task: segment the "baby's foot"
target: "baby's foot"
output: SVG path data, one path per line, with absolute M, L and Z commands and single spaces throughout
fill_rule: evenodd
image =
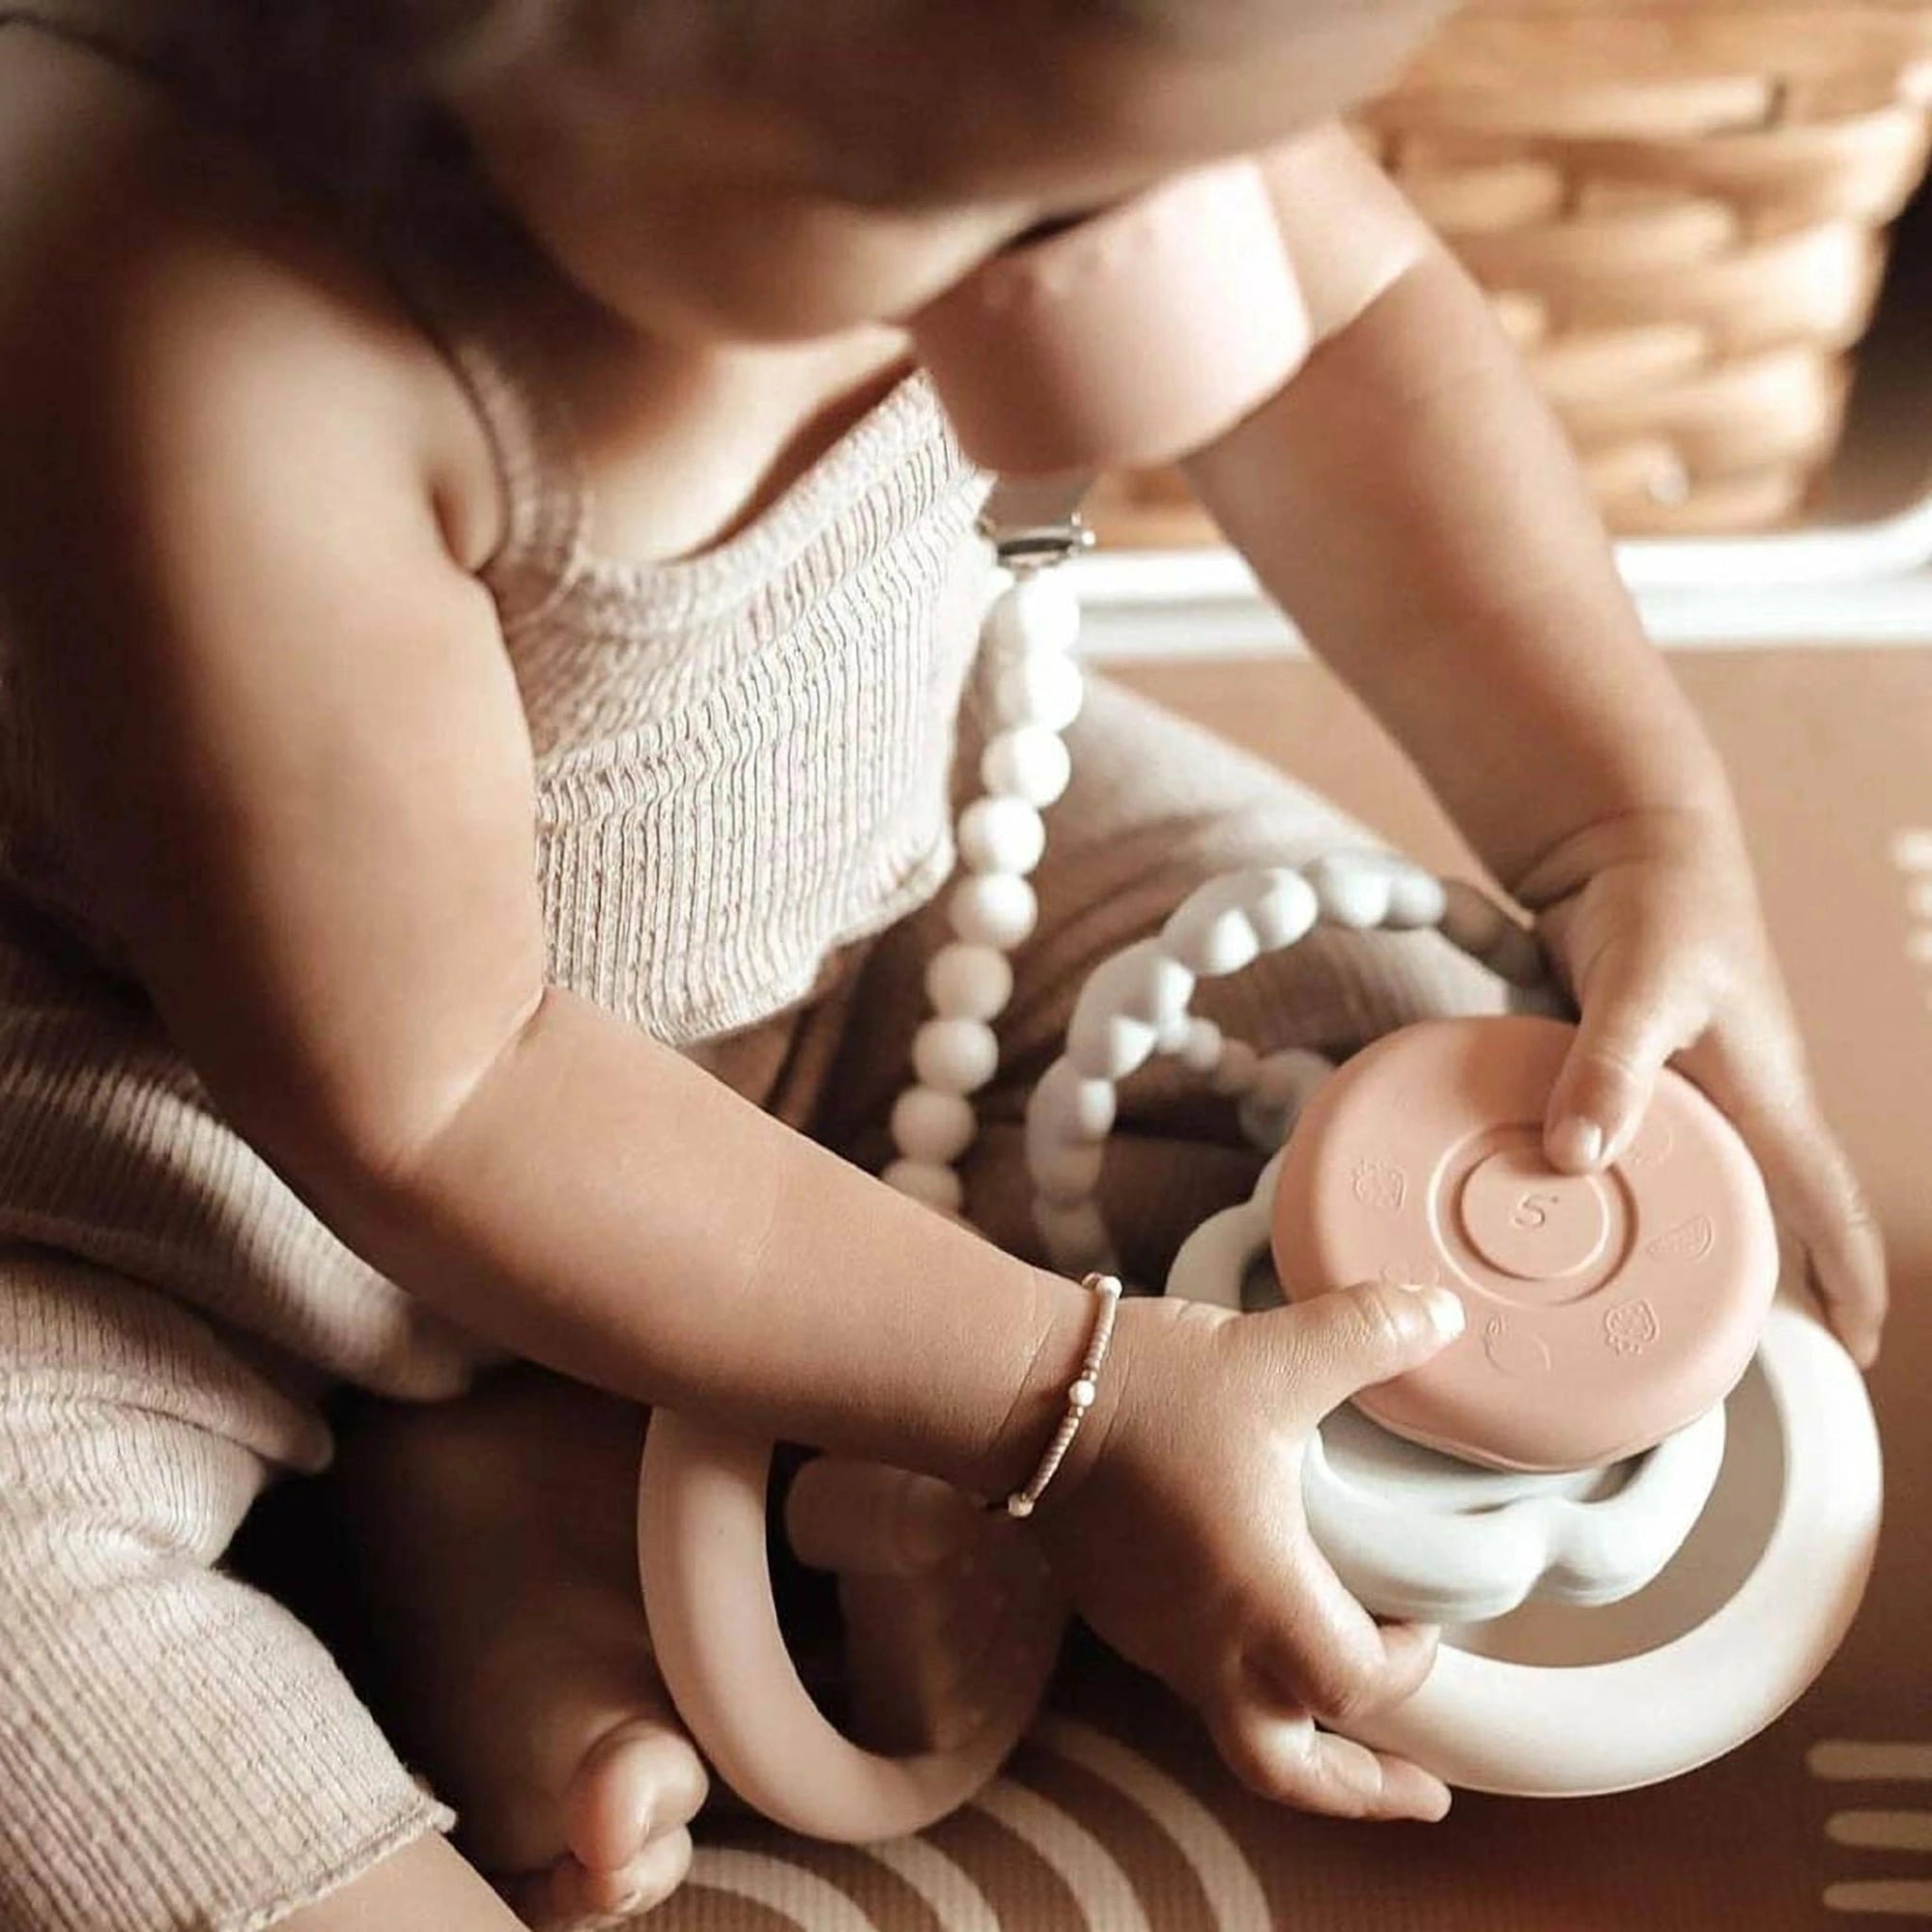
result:
M 537 1372 L 515 1370 L 456 1404 L 380 1410 L 347 1433 L 339 1487 L 360 1570 L 384 1717 L 398 1742 L 459 1812 L 459 1842 L 527 1921 L 542 1928 L 647 1908 L 675 1889 L 691 1861 L 690 1823 L 706 1795 L 705 1771 L 674 1714 L 649 1651 L 635 1562 L 635 1492 L 644 1421 L 639 1408 Z

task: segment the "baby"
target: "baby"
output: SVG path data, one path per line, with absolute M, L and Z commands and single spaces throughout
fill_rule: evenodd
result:
M 1418 0 L 4 0 L 0 24 L 0 1919 L 18 1932 L 545 1925 L 657 1900 L 682 1877 L 706 1778 L 653 1673 L 632 1572 L 630 1492 L 649 1403 L 1006 1494 L 1033 1475 L 1089 1340 L 1094 1297 L 1031 1263 L 1017 1118 L 1086 971 L 1222 869 L 1306 860 L 1347 830 L 1289 782 L 1101 684 L 1084 713 L 965 1181 L 978 1234 L 872 1179 L 943 927 L 952 770 L 977 766 L 971 673 L 987 494 L 909 356 L 903 321 L 1010 245 L 1224 156 L 1257 156 L 1316 335 L 1301 373 L 1189 465 L 1225 532 L 1408 752 L 1546 943 L 1582 1012 L 1548 1123 L 1551 1159 L 1580 1171 L 1616 1157 L 1672 1059 L 1739 1122 L 1836 1330 L 1869 1361 L 1885 1297 L 1878 1241 L 1813 1100 L 1718 760 L 1640 634 L 1577 476 L 1475 291 L 1334 120 L 1384 80 L 1443 9 Z M 1261 1317 L 1130 1300 L 1075 1448 L 1027 1526 L 1095 1631 L 1198 1708 L 1232 1768 L 1264 1794 L 1350 1817 L 1439 1817 L 1442 1785 L 1339 1734 L 1421 1682 L 1434 1634 L 1377 1625 L 1342 1591 L 1295 1520 L 1299 1443 L 1329 1406 L 1425 1359 L 1455 1327 L 1454 1298 L 1378 1284 Z M 219 1563 L 262 1489 L 331 1458 L 330 1392 L 359 1390 L 339 1483 L 378 1656 L 385 1736 L 312 1634 Z M 1494 995 L 1430 936 L 1321 939 L 1226 987 L 1221 1016 L 1264 1046 L 1332 1045 Z M 1220 1122 L 1154 1089 L 1129 1098 L 1105 1189 L 1137 1279 L 1252 1175 Z

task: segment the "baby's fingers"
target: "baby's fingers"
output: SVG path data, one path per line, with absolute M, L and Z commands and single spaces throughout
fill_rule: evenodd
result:
M 1612 1161 L 1638 1130 L 1663 1066 L 1693 1037 L 1698 1022 L 1662 952 L 1633 945 L 1607 947 L 1578 988 L 1580 1014 L 1577 1033 L 1551 1094 L 1545 1123 L 1547 1154 L 1552 1164 L 1569 1173 L 1595 1170 Z
M 1870 1369 L 1877 1360 L 1889 1298 L 1886 1257 L 1882 1233 L 1839 1149 L 1827 1140 L 1821 1149 L 1809 1149 L 1779 1195 L 1786 1222 L 1807 1257 L 1809 1282 L 1833 1331 L 1862 1368 Z
M 1780 1080 L 1767 1076 L 1764 1055 L 1753 1056 L 1721 1037 L 1714 1037 L 1708 1069 L 1699 1055 L 1688 1067 L 1727 1110 L 1757 1159 L 1778 1219 L 1805 1258 L 1808 1279 L 1830 1325 L 1861 1366 L 1869 1368 L 1876 1359 L 1888 1300 L 1887 1265 L 1882 1235 L 1842 1149 L 1819 1118 L 1796 1072 Z
M 1305 1713 L 1283 1712 L 1252 1697 L 1241 1696 L 1207 1716 L 1221 1757 L 1242 1782 L 1262 1796 L 1308 1811 L 1353 1819 L 1408 1819 L 1434 1822 L 1445 1815 L 1451 1803 L 1448 1787 L 1419 1767 L 1319 1729 Z
M 1421 1366 L 1463 1331 L 1466 1312 L 1453 1290 L 1416 1287 L 1377 1281 L 1362 1283 L 1256 1317 L 1240 1331 L 1243 1337 L 1288 1349 L 1291 1357 L 1278 1385 L 1294 1390 L 1309 1403 L 1313 1417 L 1328 1413 L 1364 1388 L 1384 1382 Z
M 1328 1564 L 1310 1548 L 1276 1633 L 1249 1636 L 1248 1662 L 1251 1684 L 1278 1701 L 1284 1700 L 1347 1732 L 1367 1718 L 1402 1703 L 1421 1687 L 1434 1664 L 1438 1634 L 1433 1627 L 1400 1624 L 1379 1627 L 1341 1583 Z

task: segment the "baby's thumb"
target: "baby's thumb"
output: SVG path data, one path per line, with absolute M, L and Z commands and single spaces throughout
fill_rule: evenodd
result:
M 1307 1365 L 1306 1387 L 1327 1412 L 1363 1388 L 1388 1381 L 1423 1364 L 1463 1332 L 1465 1317 L 1462 1299 L 1447 1288 L 1404 1286 L 1379 1281 L 1356 1285 L 1296 1305 L 1297 1340 Z

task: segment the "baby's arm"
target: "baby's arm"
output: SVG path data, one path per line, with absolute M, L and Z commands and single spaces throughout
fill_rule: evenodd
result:
M 1315 644 L 1402 741 L 1500 882 L 1535 914 L 1583 1006 L 1583 1033 L 1551 1103 L 1550 1151 L 1566 1165 L 1595 1165 L 1634 1132 L 1659 1067 L 1673 1054 L 1732 1111 L 1751 1142 L 1842 1331 L 1861 1353 L 1874 1349 L 1884 1299 L 1883 1259 L 1844 1160 L 1816 1117 L 1796 1034 L 1764 933 L 1735 810 L 1716 753 L 1640 626 L 1574 459 L 1478 291 L 1401 197 L 1338 128 L 1308 138 L 1270 161 L 1278 213 L 1313 311 L 1320 342 L 1303 372 L 1271 402 L 1191 466 L 1198 492 Z
M 879 1457 L 995 1492 L 1023 1481 L 1052 1428 L 1092 1316 L 1080 1288 L 1016 1263 L 785 1130 L 635 1028 L 547 985 L 535 864 L 532 753 L 490 601 L 466 567 L 489 539 L 464 508 L 466 467 L 489 474 L 457 387 L 375 283 L 251 182 L 218 143 L 143 127 L 138 140 L 69 156 L 61 192 L 89 211 L 50 236 L 0 231 L 0 580 L 20 703 L 40 733 L 91 900 L 219 1106 L 333 1229 L 383 1270 L 492 1342 L 637 1398 L 699 1406 L 768 1433 Z
M 1573 834 L 1614 813 L 1655 808 L 1732 818 L 1724 778 L 1712 749 L 1639 627 L 1576 465 L 1476 289 L 1397 191 L 1338 129 L 1308 139 L 1270 161 L 1278 211 L 1313 316 L 1319 342 L 1306 367 L 1267 408 L 1195 462 L 1191 476 L 1210 508 L 1320 648 L 1414 754 L 1462 828 L 1506 886 L 1518 886 Z

